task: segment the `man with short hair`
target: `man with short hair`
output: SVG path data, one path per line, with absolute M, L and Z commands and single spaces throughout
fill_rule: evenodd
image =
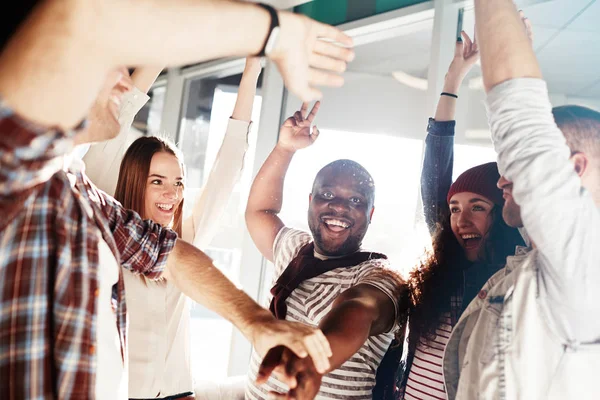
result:
M 531 243 L 531 250 L 518 249 L 516 256 L 507 258 L 507 266 L 492 277 L 468 307 L 453 330 L 444 357 L 444 378 L 449 399 L 575 399 L 600 397 L 600 392 L 595 381 L 600 365 L 600 291 L 600 209 L 600 152 L 600 113 L 581 107 L 569 106 L 552 109 L 536 58 L 512 0 L 475 0 L 475 10 L 484 81 L 488 95 L 489 120 L 502 178 L 498 182 L 506 200 L 503 215 L 508 225 L 524 228 Z
M 331 344 L 330 367 L 325 375 L 317 372 L 311 358 L 300 359 L 282 348 L 272 350 L 264 359 L 260 367 L 260 355 L 252 354 L 246 399 L 264 399 L 269 393 L 287 398 L 312 398 L 317 395 L 322 399 L 371 399 L 377 369 L 393 337 L 396 315 L 407 307 L 405 283 L 389 269 L 389 264 L 384 255 L 362 251 L 360 247 L 374 213 L 375 185 L 369 173 L 359 164 L 350 160 L 337 160 L 323 167 L 316 176 L 309 198 L 308 219 L 311 234 L 284 226 L 278 215 L 282 208 L 283 184 L 288 167 L 296 151 L 311 145 L 320 134 L 315 126 L 311 132 L 310 126 L 320 106 L 317 102 L 308 117 L 306 102 L 302 109 L 286 120 L 281 129 L 278 143 L 263 165 L 253 183 L 246 211 L 247 226 L 256 245 L 264 256 L 275 264 L 275 278 L 270 309 L 277 318 L 302 322 L 314 326 L 319 326 Z M 268 378 L 277 365 L 284 367 L 288 374 Z
M 582 184 L 592 195 L 594 199 L 600 199 L 600 112 L 578 105 L 566 105 L 553 108 L 552 112 L 555 122 L 565 138 L 572 155 L 572 159 L 577 172 L 583 171 L 581 178 Z M 502 176 L 498 183 L 499 188 L 504 190 L 506 199 L 502 217 L 509 226 L 522 229 L 521 209 L 512 196 L 512 190 L 513 184 Z

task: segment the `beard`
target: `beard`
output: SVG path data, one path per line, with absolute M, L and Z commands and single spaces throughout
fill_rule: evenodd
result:
M 520 206 L 517 205 L 512 198 L 508 198 L 505 203 L 502 210 L 502 215 L 504 220 L 507 225 L 513 228 L 519 228 L 523 227 L 523 223 L 521 217 L 521 213 Z
M 343 243 L 339 244 L 330 243 L 325 239 L 324 239 L 321 231 L 319 221 L 315 224 L 311 222 L 309 225 L 315 244 L 323 255 L 333 257 L 338 257 L 354 253 L 360 248 L 362 241 L 363 235 L 349 235 Z

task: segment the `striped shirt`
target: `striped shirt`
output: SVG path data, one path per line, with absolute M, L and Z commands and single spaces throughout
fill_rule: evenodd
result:
M 74 133 L 41 127 L 18 117 L 0 101 L 0 375 L 0 399 L 94 399 L 96 386 L 99 285 L 101 269 L 106 268 L 99 260 L 99 242 L 103 240 L 119 265 L 152 278 L 159 277 L 176 240 L 176 233 L 148 220 L 144 221 L 134 212 L 126 210 L 115 200 L 93 186 L 81 171 L 63 171 L 65 156 L 72 148 Z M 127 354 L 126 343 L 127 314 L 123 279 L 119 268 L 117 284 L 112 287 L 112 306 L 115 316 L 121 363 Z
M 297 289 L 293 291 L 286 301 L 288 309 L 286 319 L 317 326 L 321 320 L 330 310 L 335 299 L 344 291 L 359 284 L 368 284 L 377 287 L 391 298 L 398 313 L 398 294 L 401 289 L 393 282 L 380 276 L 381 270 L 390 267 L 386 259 L 375 259 L 350 267 L 341 267 L 302 282 Z M 377 369 L 393 337 L 393 327 L 389 332 L 370 337 L 358 351 L 339 368 L 324 376 L 317 399 L 371 399 Z M 308 233 L 284 227 L 278 234 L 274 243 L 275 282 L 303 246 L 313 240 Z M 258 386 L 255 382 L 261 359 L 257 353 L 253 351 L 246 389 L 246 399 L 265 399 L 269 391 L 287 392 L 287 387 L 272 376 L 264 386 Z
M 448 313 L 440 319 L 440 324 L 436 330 L 436 338 L 432 341 L 428 341 L 423 338 L 421 338 L 416 348 L 412 365 L 409 373 L 404 396 L 404 400 L 446 400 L 447 398 L 444 384 L 443 373 L 443 355 L 452 330 L 450 313 Z

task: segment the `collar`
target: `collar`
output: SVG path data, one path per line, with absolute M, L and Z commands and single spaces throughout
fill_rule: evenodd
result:
M 360 248 L 354 252 L 346 254 L 339 256 L 329 256 L 318 253 L 315 249 L 314 251 L 314 257 L 320 260 L 340 259 L 341 258 L 347 257 L 358 252 L 362 251 L 362 248 Z
M 64 156 L 63 161 L 63 170 L 68 173 L 75 173 L 73 174 L 82 173 L 85 171 L 85 163 L 79 158 L 75 152 L 72 152 Z
M 514 256 L 507 257 L 506 265 L 505 270 L 507 275 L 513 271 L 517 266 L 521 265 L 523 260 L 528 257 L 529 254 L 533 249 L 530 247 L 517 246 L 516 251 Z

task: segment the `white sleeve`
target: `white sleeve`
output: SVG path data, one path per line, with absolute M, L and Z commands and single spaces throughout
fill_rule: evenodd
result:
M 117 137 L 111 140 L 92 145 L 83 159 L 86 165 L 86 174 L 95 185 L 105 192 L 113 196 L 116 186 L 121 161 L 126 149 L 127 139 L 135 116 L 140 110 L 149 100 L 149 96 L 135 87 L 123 96 L 119 115 L 120 131 Z
M 251 126 L 249 122 L 230 119 L 228 125 L 223 142 L 213 165 L 207 181 L 193 207 L 192 214 L 184 223 L 184 230 L 190 232 L 193 236 L 193 244 L 198 248 L 203 249 L 207 247 L 214 236 L 221 216 L 228 204 L 232 191 L 240 178 L 244 162 L 244 157 L 248 147 L 247 137 Z
M 489 120 L 501 174 L 514 183 L 513 194 L 516 203 L 520 205 L 524 226 L 538 251 L 540 289 L 546 293 L 541 297 L 555 322 L 566 338 L 583 342 L 597 339 L 600 334 L 600 290 L 600 213 L 589 192 L 583 187 L 570 159 L 571 154 L 563 135 L 554 122 L 545 82 L 538 79 L 514 79 L 497 86 L 488 95 Z

